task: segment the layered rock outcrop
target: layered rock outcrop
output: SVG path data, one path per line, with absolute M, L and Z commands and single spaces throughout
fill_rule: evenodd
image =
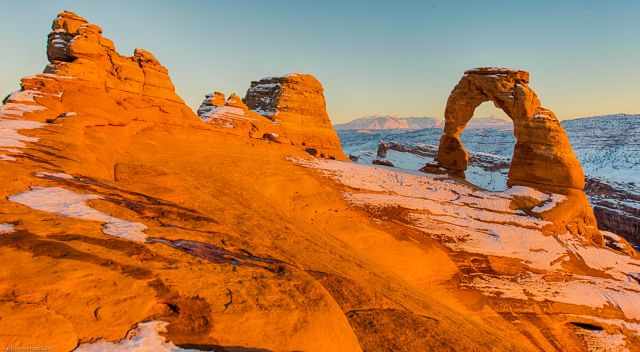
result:
M 310 127 L 331 127 L 331 122 L 326 111 L 326 104 L 321 83 L 313 76 L 309 74 L 294 73 L 279 77 L 268 77 L 257 81 L 253 81 L 245 96 L 245 101 L 251 109 L 265 116 Z
M 598 232 L 593 212 L 583 191 L 585 180 L 581 166 L 573 151 L 568 138 L 552 110 L 543 107 L 535 92 L 529 86 L 529 72 L 502 68 L 478 68 L 466 71 L 462 78 L 450 94 L 445 111 L 445 125 L 437 156 L 438 165 L 458 175 L 463 175 L 469 161 L 469 157 L 460 138 L 462 132 L 478 106 L 483 102 L 491 101 L 513 120 L 516 143 L 509 172 L 508 186 L 529 186 L 551 192 L 572 195 L 563 206 L 549 212 L 548 216 L 562 229 L 566 227 L 598 243 L 602 243 L 602 239 Z
M 220 92 L 214 92 L 206 96 L 197 111 L 198 115 L 202 120 L 215 126 L 227 129 L 235 134 L 243 136 L 248 136 L 252 138 L 261 138 L 279 142 L 285 142 L 285 139 L 277 133 L 278 126 L 262 116 L 248 109 L 246 105 L 239 96 L 233 93 L 227 98 Z M 275 136 L 279 138 L 272 138 Z
M 102 35 L 102 30 L 99 26 L 90 23 L 85 19 L 69 11 L 62 11 L 52 23 L 52 31 L 48 37 L 47 54 L 50 64 L 45 68 L 46 73 L 79 78 L 96 87 L 103 87 L 108 91 L 131 93 L 181 102 L 181 98 L 176 95 L 174 86 L 169 78 L 168 71 L 156 58 L 153 54 L 143 49 L 136 48 L 132 57 L 123 56 L 118 53 L 113 42 Z
M 198 116 L 204 119 L 208 119 L 211 114 L 215 113 L 216 109 L 220 108 L 220 107 L 224 106 L 226 101 L 224 93 L 217 91 L 206 95 L 203 101 L 197 111 Z
M 307 74 L 294 73 L 279 77 L 271 77 L 252 82 L 245 96 L 245 102 L 250 109 L 281 124 L 284 132 L 293 144 L 318 150 L 320 155 L 329 158 L 346 159 L 341 147 L 339 138 L 333 128 L 327 112 L 322 84 L 314 76 Z
M 235 127 L 242 133 L 260 137 L 276 135 L 278 141 L 298 146 L 319 157 L 344 160 L 346 158 L 341 148 L 339 138 L 332 125 L 326 110 L 326 104 L 321 83 L 314 76 L 308 74 L 294 73 L 279 77 L 271 77 L 252 82 L 243 101 L 236 96 L 231 96 L 223 105 L 224 97 L 222 93 L 208 94 L 198 110 L 199 116 L 205 120 L 226 127 Z

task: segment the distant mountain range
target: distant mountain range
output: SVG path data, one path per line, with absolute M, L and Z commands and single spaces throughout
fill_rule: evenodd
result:
M 338 130 L 379 130 L 402 129 L 406 129 L 413 130 L 418 129 L 439 127 L 441 125 L 441 121 L 433 117 L 406 117 L 382 116 L 372 116 L 359 118 L 343 124 L 336 124 L 334 127 Z
M 388 115 L 382 115 L 378 116 L 372 116 L 359 118 L 346 123 L 338 124 L 334 126 L 337 130 L 351 130 L 366 131 L 389 130 L 417 130 L 427 128 L 441 128 L 443 125 L 443 121 L 434 117 L 399 117 Z M 469 123 L 468 128 L 476 129 L 477 128 L 512 128 L 511 121 L 499 118 L 491 117 L 474 117 Z

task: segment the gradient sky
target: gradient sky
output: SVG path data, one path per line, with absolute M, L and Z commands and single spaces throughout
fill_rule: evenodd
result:
M 177 1 L 127 1 L 1 0 L 3 16 L 0 26 L 1 63 L 0 70 L 0 89 L 6 93 L 16 89 L 19 78 L 42 71 L 46 61 L 46 38 L 52 20 L 61 9 L 71 10 L 103 27 L 105 36 L 114 40 L 121 55 L 131 55 L 135 47 L 151 50 L 169 70 L 179 93 L 192 107 L 197 107 L 205 93 L 215 90 L 244 94 L 251 80 L 292 72 L 312 72 L 324 85 L 330 114 L 334 122 L 343 122 L 358 117 L 376 114 L 442 117 L 447 96 L 465 69 L 481 66 L 504 66 L 528 70 L 532 75 L 532 84 L 545 106 L 555 111 L 560 119 L 620 112 L 640 114 L 640 1 L 575 1 L 571 0 L 537 1 L 313 1 L 309 0 L 283 1 Z M 492 115 L 494 108 L 484 103 L 476 115 Z

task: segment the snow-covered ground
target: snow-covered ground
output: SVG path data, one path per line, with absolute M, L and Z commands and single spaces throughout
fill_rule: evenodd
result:
M 595 312 L 605 309 L 616 309 L 626 318 L 610 323 L 635 335 L 640 334 L 640 273 L 640 261 L 620 251 L 588 245 L 569 233 L 550 235 L 542 229 L 548 224 L 534 213 L 550 210 L 565 200 L 563 196 L 541 192 L 530 188 L 518 186 L 501 192 L 482 191 L 442 176 L 426 175 L 394 168 L 328 160 L 294 160 L 297 164 L 314 169 L 346 187 L 344 197 L 348 202 L 365 210 L 378 209 L 370 214 L 384 214 L 386 209 L 402 208 L 408 211 L 400 223 L 420 231 L 455 252 L 515 260 L 521 268 L 514 274 L 478 270 L 460 276 L 460 288 L 476 290 L 487 296 L 538 302 L 554 302 L 587 307 Z M 524 197 L 534 201 L 533 213 L 526 213 L 511 206 L 514 199 Z M 604 332 L 590 337 L 603 340 L 620 338 Z M 620 245 L 620 238 L 614 234 L 604 233 L 613 241 Z M 584 313 L 580 319 L 593 319 L 590 314 Z M 589 270 L 573 271 L 573 267 L 589 268 Z
M 95 342 L 80 344 L 73 352 L 117 352 L 122 351 L 145 352 L 196 352 L 201 350 L 180 348 L 159 334 L 166 332 L 166 327 L 169 323 L 162 321 L 148 321 L 138 323 L 135 328 L 130 331 L 125 338 L 117 342 L 110 342 L 102 340 Z

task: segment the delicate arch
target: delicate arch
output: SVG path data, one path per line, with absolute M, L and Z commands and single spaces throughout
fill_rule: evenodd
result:
M 529 72 L 502 68 L 477 68 L 466 72 L 453 90 L 448 99 L 445 111 L 445 127 L 440 141 L 437 159 L 439 165 L 455 173 L 463 173 L 468 163 L 468 155 L 459 137 L 478 106 L 484 102 L 491 101 L 508 115 L 514 123 L 514 132 L 516 143 L 508 178 L 508 185 L 524 185 L 557 191 L 568 188 L 582 190 L 584 186 L 584 176 L 581 166 L 572 149 L 567 136 L 553 112 L 543 107 L 534 91 L 528 86 Z

